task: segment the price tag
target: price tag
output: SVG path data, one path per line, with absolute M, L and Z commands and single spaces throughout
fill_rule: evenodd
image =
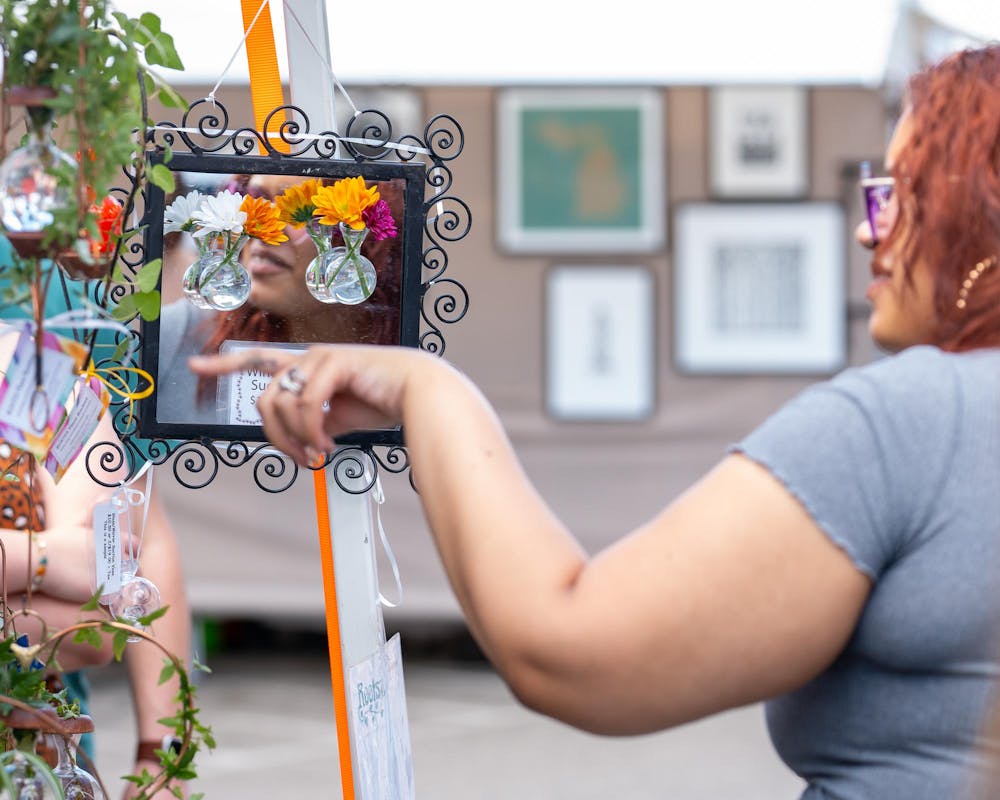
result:
M 91 437 L 108 405 L 111 398 L 98 379 L 93 378 L 88 381 L 82 378 L 78 382 L 78 391 L 73 405 L 54 438 L 44 465 L 57 482 L 80 453 L 86 441 Z
M 40 388 L 34 338 L 25 330 L 21 334 L 0 386 L 0 436 L 14 446 L 31 452 L 41 459 L 45 458 L 65 414 L 65 405 L 76 378 L 76 372 L 86 355 L 86 349 L 81 343 L 49 333 L 43 333 L 41 361 Z
M 121 591 L 122 583 L 121 565 L 122 555 L 121 535 L 118 506 L 110 502 L 96 504 L 93 515 L 95 587 L 103 587 L 101 601 L 106 604 Z

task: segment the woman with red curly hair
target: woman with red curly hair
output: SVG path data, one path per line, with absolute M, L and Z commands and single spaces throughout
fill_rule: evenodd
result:
M 526 477 L 492 409 L 466 377 L 437 357 L 404 349 L 330 346 L 271 361 L 276 379 L 258 401 L 268 439 L 305 465 L 344 431 L 402 422 L 419 496 L 444 565 L 475 637 L 518 698 L 534 709 L 588 730 L 620 736 L 658 730 L 764 699 L 771 738 L 784 761 L 805 780 L 808 800 L 951 800 L 969 792 L 978 752 L 997 746 L 980 733 L 996 685 L 1000 618 L 1000 271 L 1000 46 L 956 54 L 916 76 L 886 158 L 897 190 L 871 230 L 866 222 L 857 232 L 864 245 L 878 238 L 872 268 L 870 334 L 891 355 L 804 391 L 731 449 L 715 468 L 653 519 L 592 558 L 564 528 Z M 264 353 L 191 360 L 203 376 L 264 363 Z

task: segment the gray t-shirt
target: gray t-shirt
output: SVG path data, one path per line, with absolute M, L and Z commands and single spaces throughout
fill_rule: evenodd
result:
M 998 673 L 997 650 L 1000 618 L 1000 351 L 986 350 L 954 355 L 923 345 L 845 373 L 803 392 L 734 448 L 767 468 L 804 506 L 818 526 L 874 581 L 873 591 L 849 643 L 831 667 L 807 685 L 766 704 L 770 736 L 783 760 L 810 784 L 802 798 L 849 800 L 945 800 L 963 796 L 978 752 L 977 741 Z

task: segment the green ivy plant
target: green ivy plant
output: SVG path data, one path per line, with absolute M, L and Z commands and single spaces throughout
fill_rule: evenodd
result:
M 27 106 L 27 126 L 37 129 L 52 124 L 61 147 L 76 156 L 77 167 L 56 170 L 56 178 L 69 200 L 44 233 L 43 241 L 57 252 L 68 248 L 89 264 L 95 263 L 90 242 L 102 240 L 96 213 L 91 212 L 92 205 L 121 183 L 123 169 L 133 178 L 131 192 L 123 199 L 123 219 L 130 213 L 139 187 L 148 179 L 168 192 L 173 190 L 173 175 L 163 164 L 146 174 L 145 133 L 150 121 L 146 116 L 146 102 L 155 95 L 164 106 L 184 108 L 185 102 L 152 68 L 184 69 L 171 36 L 162 30 L 159 16 L 148 11 L 135 19 L 112 9 L 110 0 L 0 0 L 0 56 L 3 62 L 3 92 L 5 101 L 13 87 L 42 90 L 48 95 L 39 106 Z M 145 265 L 138 273 L 149 272 L 134 289 L 140 295 L 115 314 L 121 319 L 140 314 L 146 319 L 156 318 L 160 299 L 154 288 L 156 265 Z M 10 104 L 4 101 L 0 132 L 0 157 L 4 156 L 3 143 L 15 122 L 11 119 Z M 123 243 L 114 239 L 122 234 L 113 232 L 111 263 L 115 263 Z
M 42 640 L 29 646 L 20 645 L 13 634 L 0 641 L 0 741 L 7 740 L 4 752 L 0 754 L 0 792 L 9 778 L 2 767 L 11 763 L 11 757 L 24 759 L 33 771 L 47 780 L 55 780 L 50 768 L 33 751 L 33 732 L 20 731 L 6 721 L 12 709 L 56 712 L 61 719 L 71 719 L 79 715 L 78 705 L 67 702 L 65 692 L 53 693 L 46 688 L 44 677 L 48 667 L 58 668 L 57 653 L 61 643 L 71 637 L 74 642 L 101 647 L 102 635 L 111 635 L 114 658 L 121 661 L 129 638 L 140 638 L 160 648 L 166 658 L 159 679 L 160 684 L 177 676 L 179 688 L 175 699 L 177 711 L 174 716 L 158 720 L 161 724 L 170 727 L 181 742 L 180 751 L 156 751 L 160 761 L 160 772 L 155 775 L 144 769 L 141 775 L 129 775 L 124 778 L 138 787 L 137 800 L 146 800 L 168 784 L 177 798 L 186 797 L 173 781 L 193 781 L 197 776 L 195 757 L 202 748 L 214 749 L 215 742 L 210 728 L 200 721 L 195 689 L 187 669 L 177 656 L 168 651 L 145 629 L 169 611 L 168 607 L 163 607 L 138 620 L 138 627 L 114 618 L 105 609 L 106 617 L 87 619 L 50 634 L 43 628 Z M 99 598 L 103 590 L 99 590 L 81 610 L 100 611 Z M 210 671 L 195 658 L 193 669 Z M 187 795 L 188 800 L 200 800 L 202 794 Z M 17 796 L 10 786 L 10 797 Z

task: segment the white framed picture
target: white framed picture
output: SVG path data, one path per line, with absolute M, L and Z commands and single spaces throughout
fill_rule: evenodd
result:
M 654 89 L 510 89 L 499 92 L 497 102 L 498 246 L 511 253 L 568 253 L 649 252 L 663 247 L 665 224 L 665 164 L 664 113 L 660 92 Z
M 806 88 L 793 86 L 770 87 L 715 87 L 710 92 L 709 108 L 710 168 L 710 186 L 712 195 L 721 198 L 788 198 L 805 196 L 808 189 L 808 96 Z
M 546 279 L 545 326 L 546 402 L 548 414 L 559 420 L 627 421 L 644 419 L 653 412 L 655 400 L 655 287 L 651 271 L 645 267 L 620 265 L 596 266 L 560 265 L 550 268 Z
M 689 204 L 679 207 L 675 215 L 674 282 L 674 349 L 676 366 L 683 372 L 709 374 L 831 374 L 844 366 L 846 359 L 846 306 L 845 225 L 842 207 L 832 202 L 807 203 Z

